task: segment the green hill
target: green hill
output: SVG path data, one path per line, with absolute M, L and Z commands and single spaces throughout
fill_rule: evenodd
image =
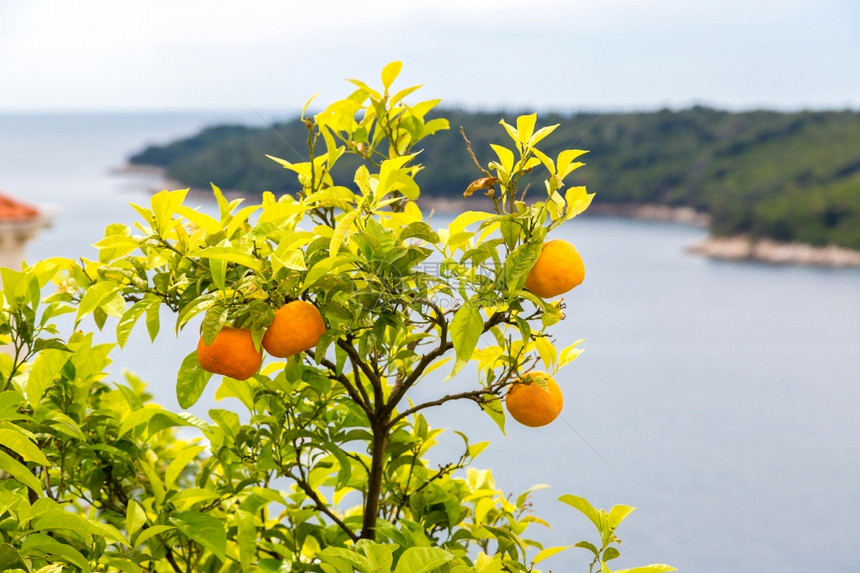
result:
M 701 107 L 684 110 L 641 113 L 539 115 L 539 125 L 562 124 L 545 143 L 549 153 L 572 147 L 591 150 L 585 157 L 588 167 L 577 171 L 571 184 L 586 184 L 603 204 L 635 203 L 693 207 L 711 215 L 711 231 L 717 235 L 743 234 L 818 245 L 833 244 L 860 250 L 860 112 L 844 111 L 782 113 L 769 111 L 735 113 Z M 277 193 L 294 191 L 294 177 L 266 157 L 266 153 L 296 162 L 306 156 L 306 129 L 297 119 L 267 128 L 224 126 L 210 128 L 193 137 L 164 146 L 149 147 L 131 158 L 131 163 L 164 167 L 168 176 L 192 187 L 208 187 L 210 180 L 223 188 L 258 194 L 267 189 Z M 456 198 L 478 174 L 468 157 L 458 127 L 463 126 L 483 164 L 492 159 L 488 143 L 504 143 L 507 137 L 498 122 L 502 116 L 511 122 L 517 114 L 485 113 L 444 110 L 438 114 L 450 119 L 452 129 L 428 138 L 421 157 L 422 163 L 447 168 L 422 171 L 417 178 L 424 195 Z M 337 166 L 348 182 L 356 165 L 345 157 Z

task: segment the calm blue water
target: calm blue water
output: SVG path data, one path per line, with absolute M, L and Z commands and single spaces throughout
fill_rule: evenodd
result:
M 474 440 L 493 440 L 476 465 L 493 468 L 499 486 L 514 493 L 540 482 L 553 487 L 535 494 L 536 511 L 556 526 L 551 532 L 532 529 L 532 536 L 554 546 L 594 538 L 585 519 L 554 500 L 565 492 L 583 495 L 604 508 L 619 502 L 639 507 L 618 532 L 625 541 L 616 568 L 664 561 L 690 572 L 754 571 L 845 572 L 860 570 L 860 550 L 855 548 L 860 497 L 860 272 L 718 263 L 683 254 L 683 247 L 701 238 L 704 231 L 689 227 L 612 219 L 580 218 L 557 233 L 576 243 L 588 266 L 587 280 L 568 299 L 567 320 L 554 330 L 560 346 L 585 337 L 587 351 L 558 377 L 565 392 L 564 420 L 538 430 L 509 424 L 507 438 L 469 403 L 427 413 L 432 424 L 466 430 Z M 100 238 L 107 222 L 135 220 L 127 201 L 145 202 L 152 179 L 109 174 L 128 154 L 148 142 L 166 141 L 220 118 L 254 123 L 260 120 L 253 112 L 242 114 L 58 116 L 0 116 L 0 188 L 30 202 L 55 204 L 60 209 L 53 226 L 29 248 L 29 260 L 53 256 L 95 256 L 90 246 Z M 152 344 L 138 331 L 125 351 L 114 353 L 117 373 L 124 366 L 149 379 L 159 402 L 177 409 L 173 386 L 179 362 L 196 343 L 195 332 L 183 332 L 178 341 L 169 335 Z M 573 549 L 541 564 L 558 572 L 587 570 L 584 550 Z M 420 388 L 420 396 L 439 396 L 469 382 L 467 375 L 449 383 L 429 379 Z M 193 411 L 203 416 L 214 403 L 211 388 Z M 454 452 L 454 441 L 442 446 Z

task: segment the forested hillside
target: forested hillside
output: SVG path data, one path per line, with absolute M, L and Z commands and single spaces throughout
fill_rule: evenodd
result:
M 860 249 L 860 113 L 847 111 L 783 113 L 768 111 L 737 113 L 696 107 L 679 111 L 662 110 L 650 113 L 547 115 L 538 116 L 539 125 L 562 124 L 545 142 L 549 153 L 572 147 L 591 151 L 583 158 L 589 166 L 572 174 L 572 184 L 586 184 L 600 203 L 643 203 L 693 207 L 712 215 L 712 232 L 720 236 L 741 233 L 787 241 L 798 241 L 817 245 L 832 244 Z M 267 153 L 295 162 L 307 157 L 306 127 L 295 119 L 269 128 L 222 126 L 210 128 L 193 137 L 164 146 L 153 146 L 133 156 L 130 163 L 162 166 L 170 177 L 192 187 L 208 187 L 210 180 L 221 187 L 251 194 L 292 191 L 293 177 L 266 157 Z M 451 129 L 427 138 L 420 162 L 447 165 L 449 169 L 421 172 L 417 178 L 424 195 L 459 198 L 469 182 L 480 176 L 469 158 L 458 127 L 462 125 L 482 163 L 493 159 L 489 146 L 506 138 L 498 119 L 514 120 L 517 113 L 475 113 L 444 109 L 437 114 L 450 119 Z M 356 164 L 347 155 L 337 165 L 348 181 Z

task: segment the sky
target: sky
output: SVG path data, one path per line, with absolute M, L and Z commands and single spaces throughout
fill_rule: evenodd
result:
M 241 3 L 210 0 L 73 0 L 0 0 L 0 112 L 45 111 L 82 111 L 299 109 L 318 90 L 327 102 L 349 93 L 346 77 L 378 82 L 379 70 L 392 59 L 404 62 L 400 86 L 424 84 L 423 97 L 441 97 L 446 104 L 474 109 L 599 110 L 642 110 L 699 104 L 731 109 L 860 109 L 860 3 L 856 0 L 401 0 L 245 0 Z

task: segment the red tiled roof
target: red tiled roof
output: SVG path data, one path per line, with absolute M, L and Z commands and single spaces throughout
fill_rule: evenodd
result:
M 40 216 L 39 210 L 32 206 L 20 202 L 0 192 L 0 221 L 19 221 L 32 219 Z

